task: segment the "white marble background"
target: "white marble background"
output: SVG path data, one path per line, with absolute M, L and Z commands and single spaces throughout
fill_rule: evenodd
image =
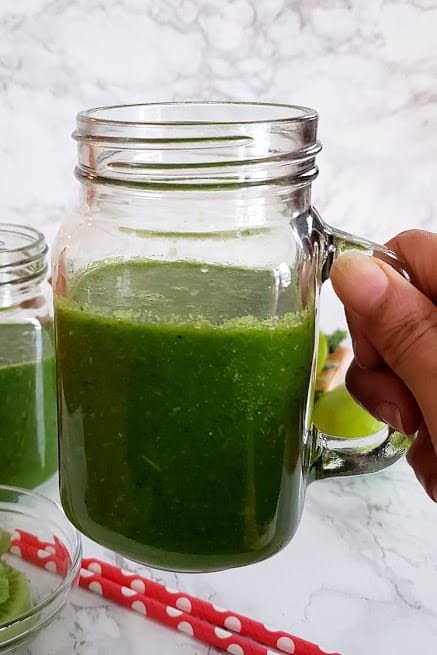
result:
M 407 227 L 436 228 L 437 214 L 437 0 L 0 0 L 0 221 L 22 222 L 40 227 L 51 241 L 62 217 L 75 198 L 76 186 L 72 173 L 76 153 L 70 137 L 77 110 L 103 104 L 181 99 L 227 99 L 276 101 L 310 105 L 320 110 L 320 136 L 325 146 L 320 158 L 321 173 L 314 190 L 314 199 L 328 222 L 380 241 Z M 310 489 L 302 526 L 295 540 L 283 553 L 261 565 L 210 576 L 179 576 L 182 588 L 311 639 L 348 655 L 434 655 L 437 651 L 437 508 L 427 499 L 404 462 L 374 477 L 320 483 Z M 79 591 L 56 621 L 33 645 L 31 655 L 104 655 L 111 649 L 119 655 L 210 654 L 209 649 Z M 173 574 L 153 574 L 175 585 Z
M 321 113 L 320 135 L 325 147 L 320 159 L 321 174 L 313 197 L 329 222 L 381 240 L 408 226 L 435 226 L 437 173 L 437 0 L 63 0 L 0 0 L 0 219 L 39 224 L 50 236 L 76 191 L 71 173 L 76 153 L 70 137 L 77 110 L 103 104 L 181 99 L 227 99 L 276 101 L 311 105 Z

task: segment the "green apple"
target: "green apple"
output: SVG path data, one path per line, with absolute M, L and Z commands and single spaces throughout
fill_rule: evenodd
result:
M 325 364 L 328 353 L 328 343 L 326 335 L 320 331 L 319 334 L 316 370 L 317 374 L 321 372 Z
M 377 420 L 358 404 L 352 397 L 344 384 L 342 384 L 321 395 L 314 405 L 312 418 L 315 426 L 321 431 L 328 435 L 351 438 L 356 438 L 374 434 L 384 427 L 384 423 Z

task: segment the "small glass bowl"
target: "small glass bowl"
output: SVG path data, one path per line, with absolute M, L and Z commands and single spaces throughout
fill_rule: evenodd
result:
M 47 561 L 47 568 L 35 565 L 25 559 L 11 553 L 2 556 L 2 560 L 16 569 L 24 572 L 30 584 L 30 591 L 34 606 L 28 611 L 0 627 L 0 655 L 13 652 L 34 637 L 42 629 L 50 623 L 63 606 L 69 593 L 77 586 L 80 574 L 82 551 L 80 536 L 67 519 L 61 509 L 56 503 L 37 493 L 19 488 L 0 485 L 0 528 L 12 534 L 16 531 L 23 531 L 34 536 L 42 542 L 55 543 L 62 551 L 65 564 L 65 574 L 61 576 L 51 571 Z

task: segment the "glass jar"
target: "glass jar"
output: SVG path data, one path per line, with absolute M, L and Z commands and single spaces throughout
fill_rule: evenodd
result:
M 35 229 L 20 225 L 0 224 L 0 460 L 0 483 L 28 488 L 33 488 L 48 479 L 57 469 L 57 438 L 55 360 L 53 338 L 53 320 L 51 288 L 47 280 L 47 246 L 43 235 Z
M 60 231 L 54 253 L 55 307 L 59 395 L 61 499 L 67 515 L 78 528 L 93 539 L 136 560 L 162 568 L 193 571 L 220 569 L 258 561 L 280 550 L 294 535 L 301 513 L 305 486 L 316 478 L 378 470 L 402 455 L 386 432 L 373 447 L 349 447 L 351 442 L 320 434 L 311 422 L 316 357 L 319 289 L 335 256 L 345 248 L 356 247 L 399 265 L 389 251 L 326 226 L 311 205 L 311 184 L 317 174 L 317 112 L 303 107 L 237 103 L 179 103 L 174 104 L 107 107 L 80 113 L 77 119 L 79 206 Z

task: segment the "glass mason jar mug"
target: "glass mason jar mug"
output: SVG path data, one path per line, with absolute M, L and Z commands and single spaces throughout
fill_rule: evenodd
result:
M 171 103 L 100 108 L 80 113 L 77 118 L 79 208 L 61 228 L 54 253 L 55 308 L 59 404 L 61 501 L 68 516 L 83 533 L 130 558 L 158 567 L 184 571 L 216 570 L 258 561 L 280 550 L 292 538 L 301 515 L 305 486 L 317 478 L 374 471 L 385 467 L 403 454 L 389 429 L 367 448 L 319 431 L 310 423 L 318 333 L 317 314 L 320 287 L 338 253 L 353 246 L 402 267 L 390 251 L 325 225 L 311 205 L 311 184 L 317 173 L 317 113 L 304 107 L 238 103 Z
M 47 280 L 46 243 L 42 234 L 30 227 L 0 223 L 0 453 L 0 483 L 32 488 L 43 482 L 56 472 L 58 463 L 57 446 L 55 360 L 53 333 L 52 292 Z

